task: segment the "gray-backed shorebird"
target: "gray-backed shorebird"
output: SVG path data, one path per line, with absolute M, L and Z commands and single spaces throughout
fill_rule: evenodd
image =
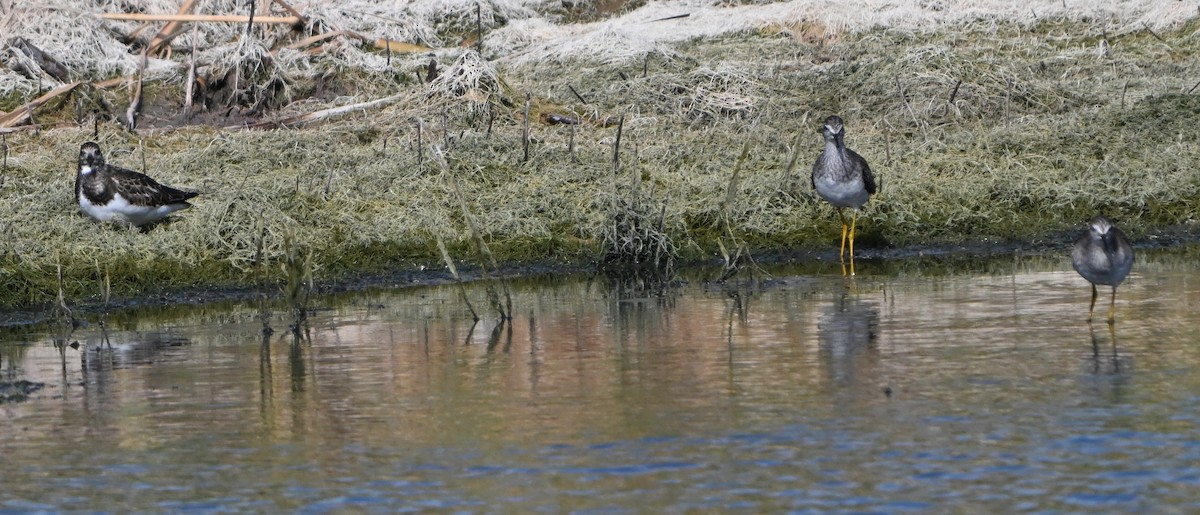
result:
M 138 227 L 142 227 L 160 221 L 173 212 L 191 207 L 187 200 L 197 196 L 199 192 L 183 191 L 161 184 L 144 174 L 107 164 L 99 146 L 93 142 L 87 142 L 81 146 L 78 162 L 78 172 L 75 185 L 75 194 L 82 211 L 99 222 L 118 222 Z
M 1098 295 L 1096 285 L 1109 285 L 1112 289 L 1108 322 L 1113 323 L 1115 319 L 1115 296 L 1117 287 L 1126 277 L 1130 271 L 1134 260 L 1134 253 L 1123 232 L 1112 224 L 1105 216 L 1098 215 L 1090 220 L 1088 230 L 1075 241 L 1071 254 L 1073 267 L 1080 275 L 1092 284 L 1092 295 L 1089 309 L 1088 322 L 1092 321 L 1095 303 Z
M 844 265 L 847 236 L 850 247 L 850 274 L 854 276 L 854 236 L 858 211 L 876 191 L 876 185 L 870 167 L 864 158 L 846 146 L 844 142 L 844 128 L 842 119 L 837 116 L 830 116 L 825 120 L 822 130 L 825 143 L 824 148 L 813 165 L 812 180 L 813 187 L 821 197 L 828 201 L 837 209 L 842 225 L 842 234 L 840 258 Z M 850 208 L 854 210 L 852 221 L 847 225 L 842 208 Z

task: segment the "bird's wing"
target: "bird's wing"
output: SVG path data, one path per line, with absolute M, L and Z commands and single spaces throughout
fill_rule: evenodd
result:
M 810 182 L 815 192 L 816 188 L 815 179 L 820 170 L 823 166 L 823 161 L 826 156 L 824 151 L 822 151 L 814 162 L 810 176 Z
M 108 166 L 109 178 L 126 199 L 132 204 L 148 206 L 163 205 L 182 202 L 197 195 L 197 192 L 182 191 L 159 183 L 150 177 L 138 172 L 114 166 Z
M 850 159 L 860 167 L 864 186 L 868 194 L 873 195 L 877 192 L 877 187 L 873 173 L 867 162 L 863 157 L 852 150 L 846 149 Z

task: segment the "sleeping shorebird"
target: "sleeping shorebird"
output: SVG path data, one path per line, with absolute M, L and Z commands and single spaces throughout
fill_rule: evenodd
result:
M 865 159 L 844 145 L 844 128 L 842 119 L 837 116 L 829 116 L 825 121 L 822 129 L 825 145 L 823 150 L 813 165 L 812 182 L 814 188 L 820 196 L 831 203 L 837 210 L 842 223 L 842 234 L 840 258 L 844 266 L 847 236 L 850 244 L 850 275 L 854 275 L 854 236 L 858 211 L 876 191 L 876 185 L 870 168 Z M 850 224 L 846 223 L 842 209 L 849 208 L 854 210 L 853 218 Z
M 93 142 L 87 142 L 81 146 L 78 162 L 78 171 L 75 187 L 76 200 L 87 215 L 100 222 L 116 222 L 142 228 L 160 221 L 171 213 L 191 207 L 187 200 L 197 196 L 199 192 L 183 191 L 161 184 L 144 174 L 107 164 L 99 146 Z
M 1096 285 L 1108 285 L 1112 288 L 1108 321 L 1111 325 L 1115 320 L 1115 296 L 1117 287 L 1126 277 L 1130 271 L 1134 260 L 1133 250 L 1122 231 L 1116 227 L 1104 216 L 1096 215 L 1089 223 L 1088 230 L 1076 240 L 1071 253 L 1073 267 L 1080 275 L 1092 284 L 1092 295 L 1089 310 L 1088 321 L 1092 322 L 1095 303 L 1098 295 Z

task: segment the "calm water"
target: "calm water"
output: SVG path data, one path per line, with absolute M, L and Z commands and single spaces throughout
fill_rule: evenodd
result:
M 1197 335 L 1200 260 L 1194 250 L 1143 254 L 1119 296 L 1116 329 L 1084 323 L 1090 290 L 1063 259 L 1009 257 L 992 261 L 860 263 L 858 280 L 847 283 L 833 266 L 770 270 L 774 279 L 756 287 L 722 288 L 695 279 L 659 298 L 624 298 L 603 282 L 574 277 L 519 281 L 513 285 L 514 321 L 498 331 L 490 318 L 473 327 L 455 286 L 373 292 L 318 299 L 307 338 L 295 338 L 276 315 L 274 336 L 261 337 L 259 315 L 252 303 L 180 307 L 112 316 L 106 345 L 97 325 L 74 330 L 61 354 L 51 333 L 9 330 L 0 341 L 0 380 L 44 382 L 28 401 L 0 403 L 0 510 L 393 512 L 399 510 L 490 512 L 799 511 L 1049 510 L 1064 511 L 1200 511 L 1200 348 Z M 482 285 L 467 288 L 478 310 L 487 306 Z

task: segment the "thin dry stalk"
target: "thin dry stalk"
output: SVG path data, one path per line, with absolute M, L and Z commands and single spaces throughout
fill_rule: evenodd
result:
M 217 22 L 244 23 L 252 21 L 250 17 L 239 15 L 209 15 L 187 14 L 146 14 L 124 13 L 96 13 L 97 17 L 109 20 L 132 21 L 168 21 L 191 22 Z M 261 16 L 253 18 L 253 23 L 262 24 L 297 24 L 302 23 L 302 18 L 294 16 L 282 17 Z
M 292 319 L 291 329 L 296 334 L 303 327 L 307 319 L 307 307 L 309 295 L 313 287 L 312 252 L 310 248 L 303 248 L 295 242 L 290 234 L 285 236 L 285 246 L 286 250 L 284 268 L 286 280 L 284 286 L 284 293 L 291 311 Z
M 625 118 L 625 111 L 622 111 L 618 121 L 615 139 L 613 146 L 612 161 L 613 175 L 617 174 L 619 170 L 620 164 L 619 156 L 620 146 L 623 129 L 623 125 Z
M 441 114 L 441 121 L 443 132 L 443 148 L 449 151 L 450 149 L 450 139 L 448 127 L 449 124 L 448 119 L 447 109 L 444 105 Z
M 128 129 L 132 131 L 136 130 L 137 122 L 137 118 L 140 112 L 143 99 L 143 93 L 142 89 L 143 83 L 143 74 L 147 61 L 147 52 L 144 50 L 141 55 L 139 66 L 132 85 L 132 90 L 130 103 L 126 112 L 128 124 Z
M 419 117 L 416 118 L 416 145 L 417 161 L 418 167 L 422 167 L 424 163 L 423 162 L 423 120 Z
M 266 275 L 263 257 L 263 249 L 267 228 L 263 224 L 256 242 L 256 250 L 254 255 L 253 266 L 256 277 L 256 285 L 258 292 L 259 314 L 260 321 L 262 325 L 262 333 L 265 338 L 274 332 L 270 325 L 272 315 L 270 305 L 266 291 Z
M 57 294 L 55 306 L 51 314 L 51 318 L 63 325 L 70 326 L 74 326 L 74 318 L 71 310 L 68 306 L 65 299 L 65 291 L 63 274 L 60 253 L 55 250 L 55 261 L 57 284 Z
M 569 134 L 568 135 L 568 151 L 571 161 L 577 163 L 578 159 L 575 153 L 575 124 L 569 124 L 568 127 Z
M 472 315 L 474 321 L 478 322 L 480 318 L 474 308 L 468 297 L 465 286 L 455 264 L 448 251 L 440 235 L 435 235 L 436 243 L 439 251 L 449 271 L 459 287 L 459 294 L 461 299 L 465 304 Z
M 406 94 L 402 93 L 370 101 L 333 108 L 326 109 L 274 121 L 265 121 L 252 124 L 228 126 L 225 129 L 263 129 L 303 125 L 361 110 L 369 109 L 389 104 L 403 98 Z
M 482 26 L 481 5 L 476 2 L 476 33 L 477 31 L 476 49 L 477 53 L 482 56 L 483 45 L 482 44 Z
M 928 141 L 928 135 L 926 131 L 925 126 L 920 120 L 908 99 L 897 74 L 894 79 L 897 89 L 898 95 L 913 121 L 913 123 L 921 128 L 924 135 L 924 139 Z
M 0 190 L 4 187 L 6 179 L 7 169 L 8 143 L 7 145 L 7 134 L 0 134 Z
M 1010 116 L 1009 113 L 1011 99 L 1012 93 L 1012 82 L 1011 78 L 1006 78 L 1006 91 L 1004 107 L 1004 118 L 1005 128 L 1009 129 Z
M 164 25 L 154 37 L 147 47 L 147 52 L 157 54 L 158 50 L 172 40 L 181 32 L 182 22 L 177 20 L 173 20 Z M 189 14 L 194 7 L 196 0 L 185 0 L 176 14 Z M 195 52 L 193 38 L 193 56 Z
M 956 98 L 962 84 L 962 80 L 960 79 L 956 81 L 946 105 L 946 111 L 947 115 L 953 111 Z
M 254 21 L 255 9 L 258 0 L 248 0 L 249 13 L 247 21 L 246 32 L 246 36 L 248 37 L 252 36 L 252 30 Z
M 193 104 L 194 90 L 196 82 L 196 44 L 198 37 L 198 25 L 193 25 L 191 45 L 191 52 L 189 58 L 189 64 L 186 82 L 184 105 L 185 115 L 190 116 L 192 112 Z
M 571 92 L 582 104 L 587 105 L 588 101 L 571 85 L 566 86 Z
M 721 204 L 721 214 L 724 236 L 718 239 L 720 250 L 725 261 L 723 273 L 718 280 L 723 281 L 734 275 L 741 270 L 743 258 L 753 261 L 745 244 L 734 234 L 732 220 L 732 206 L 735 200 L 740 181 L 740 171 L 749 154 L 750 142 L 748 138 L 744 143 L 741 153 L 736 163 L 728 184 L 725 197 Z M 730 246 L 733 250 L 732 256 L 729 250 Z M 724 244 L 726 239 L 729 245 Z
M 12 127 L 32 117 L 33 110 L 61 95 L 70 92 L 82 83 L 77 81 L 57 87 L 43 95 L 21 106 L 6 114 L 0 115 L 0 128 L 7 128 Z
M 792 173 L 798 160 L 799 150 L 805 135 L 803 132 L 797 132 L 790 154 L 788 162 L 784 169 L 779 181 L 779 183 L 784 191 L 790 190 L 793 178 Z
M 435 146 L 434 155 L 446 178 L 450 183 L 468 227 L 472 242 L 481 258 L 481 267 L 485 280 L 488 280 L 488 289 L 489 297 L 502 319 L 511 319 L 512 305 L 511 295 L 506 279 L 501 272 L 497 262 L 489 247 L 484 239 L 476 221 L 468 206 L 457 180 L 446 162 L 441 150 Z M 501 285 L 505 299 L 505 303 L 501 303 L 499 296 L 495 291 L 488 276 L 488 265 L 497 276 Z
M 529 118 L 531 99 L 531 94 L 526 91 L 526 99 L 524 107 L 524 116 L 522 133 L 523 155 L 522 163 L 528 162 L 529 158 L 530 128 L 530 122 Z

